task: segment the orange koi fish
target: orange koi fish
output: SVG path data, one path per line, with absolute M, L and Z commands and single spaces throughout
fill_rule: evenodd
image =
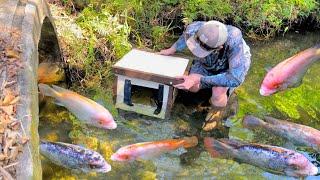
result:
M 115 153 L 111 156 L 111 160 L 116 161 L 133 161 L 137 159 L 149 159 L 153 157 L 155 157 L 167 152 L 173 151 L 181 147 L 188 148 L 196 146 L 198 144 L 198 140 L 197 137 L 193 136 L 194 137 L 187 137 L 179 139 L 172 139 L 162 140 L 150 142 L 146 142 L 134 144 L 123 147 L 122 147 Z
M 65 74 L 62 68 L 60 68 L 57 64 L 53 63 L 43 62 L 39 64 L 38 69 L 38 82 L 41 83 L 52 83 L 61 81 L 65 80 Z

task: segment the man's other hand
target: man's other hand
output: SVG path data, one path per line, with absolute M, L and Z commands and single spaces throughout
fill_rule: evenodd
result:
M 178 79 L 183 79 L 184 81 L 184 82 L 173 86 L 177 88 L 179 89 L 186 90 L 188 90 L 189 91 L 193 86 L 198 85 L 199 87 L 200 83 L 200 75 L 199 77 L 197 76 L 191 76 L 193 75 L 189 76 L 186 75 L 182 76 L 175 77 Z
M 162 50 L 161 51 L 156 53 L 156 54 L 163 55 L 171 55 L 175 53 L 176 51 L 177 50 L 173 47 L 170 48 Z

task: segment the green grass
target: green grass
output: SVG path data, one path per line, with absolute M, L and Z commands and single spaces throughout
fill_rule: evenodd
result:
M 294 22 L 299 22 L 311 16 L 319 23 L 320 22 L 319 3 L 315 0 L 266 0 L 262 1 L 256 0 L 188 0 L 184 1 L 170 0 L 87 0 L 89 5 L 83 9 L 76 15 L 71 14 L 70 8 L 64 8 L 63 10 L 67 18 L 57 21 L 57 25 L 67 50 L 67 58 L 70 66 L 74 67 L 73 76 L 73 82 L 84 89 L 97 86 L 100 87 L 110 87 L 112 82 L 111 66 L 132 48 L 132 46 L 140 48 L 148 48 L 157 51 L 164 48 L 170 47 L 180 34 L 186 25 L 196 20 L 208 20 L 215 19 L 232 24 L 242 29 L 243 33 L 249 37 L 255 39 L 267 39 L 274 36 L 279 33 L 283 34 L 291 29 Z M 65 23 L 77 26 L 80 30 L 82 34 L 82 38 L 77 37 L 72 31 L 69 26 L 64 26 Z M 72 3 L 68 1 L 64 0 L 63 4 L 67 6 Z

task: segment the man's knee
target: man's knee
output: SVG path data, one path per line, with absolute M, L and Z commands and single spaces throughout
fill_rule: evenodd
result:
M 227 92 L 229 88 L 227 87 L 213 87 L 212 90 L 212 95 L 213 99 L 220 99 L 222 97 L 227 96 Z
M 195 93 L 197 93 L 200 89 L 200 87 L 198 86 L 194 86 L 190 88 L 189 91 Z
M 228 97 L 227 99 L 227 94 L 228 88 L 222 87 L 213 87 L 212 90 L 212 95 L 211 100 L 210 100 L 212 105 L 220 107 L 225 107 L 227 105 Z

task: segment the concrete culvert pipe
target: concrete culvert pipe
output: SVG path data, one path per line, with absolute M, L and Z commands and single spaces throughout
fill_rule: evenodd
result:
M 49 9 L 47 2 L 42 0 L 5 0 L 0 2 L 0 94 L 0 120 L 6 119 L 11 122 L 3 126 L 3 122 L 0 123 L 0 133 L 1 137 L 8 137 L 16 132 L 17 136 L 10 136 L 11 140 L 6 142 L 6 146 L 10 145 L 21 144 L 21 148 L 15 151 L 16 157 L 13 158 L 13 148 L 3 147 L 1 149 L 7 152 L 0 152 L 0 166 L 1 164 L 0 172 L 4 179 L 42 179 L 42 174 L 39 147 L 38 122 L 39 122 L 38 90 L 37 86 L 38 82 L 38 67 L 39 63 L 46 62 L 56 63 L 57 62 L 63 62 L 54 24 Z M 18 124 L 16 127 L 11 124 Z

